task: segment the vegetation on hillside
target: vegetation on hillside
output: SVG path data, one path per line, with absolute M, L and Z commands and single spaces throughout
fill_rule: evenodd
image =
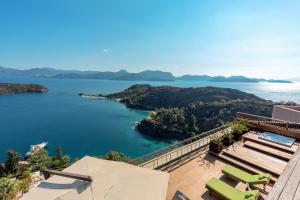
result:
M 3 94 L 8 94 L 25 93 L 43 93 L 48 92 L 48 89 L 46 87 L 36 84 L 24 84 L 6 83 L 0 83 L 0 95 Z
M 5 162 L 0 164 L 0 200 L 14 200 L 17 194 L 22 193 L 22 194 L 28 192 L 31 185 L 34 177 L 32 175 L 33 172 L 40 171 L 44 169 L 62 170 L 71 165 L 70 157 L 68 155 L 64 154 L 62 149 L 59 145 L 56 149 L 56 152 L 54 156 L 50 156 L 46 149 L 38 148 L 29 156 L 27 160 L 23 161 L 21 155 L 17 152 L 13 150 L 9 150 L 7 153 L 7 158 Z M 137 164 L 134 160 L 122 153 L 114 151 L 111 151 L 104 155 L 99 158 L 110 160 L 124 162 L 136 165 Z
M 243 112 L 270 117 L 272 112 L 273 102 L 265 100 L 254 95 L 233 89 L 212 87 L 190 88 L 182 88 L 166 86 L 154 87 L 147 85 L 135 85 L 121 92 L 107 95 L 101 95 L 110 98 L 116 98 L 131 108 L 141 109 L 154 111 L 150 119 L 145 119 L 138 124 L 137 129 L 142 133 L 156 138 L 173 139 L 184 139 L 190 137 L 217 127 L 223 124 L 233 121 L 237 112 Z

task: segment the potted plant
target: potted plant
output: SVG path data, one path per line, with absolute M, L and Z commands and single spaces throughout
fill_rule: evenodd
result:
M 230 146 L 233 142 L 233 134 L 230 132 L 226 133 L 223 137 L 223 145 L 228 146 Z
M 220 153 L 221 152 L 223 147 L 222 142 L 222 137 L 218 136 L 216 137 L 211 138 L 210 144 L 209 146 L 209 150 L 216 153 Z
M 231 127 L 232 129 L 231 128 L 232 132 L 233 138 L 235 141 L 241 140 L 240 139 L 244 133 L 248 132 L 249 130 L 249 128 L 246 123 L 240 122 L 238 122 Z

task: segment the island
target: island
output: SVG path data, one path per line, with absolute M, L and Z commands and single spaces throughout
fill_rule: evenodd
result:
M 0 83 L 0 95 L 9 94 L 26 93 L 44 93 L 48 92 L 48 89 L 45 87 L 41 85 L 35 84 L 25 84 L 7 83 Z
M 165 86 L 154 87 L 147 84 L 138 84 L 130 87 L 124 91 L 112 94 L 98 94 L 93 97 L 115 99 L 124 104 L 129 108 L 139 109 L 143 110 L 152 111 L 151 117 L 143 120 L 137 124 L 136 128 L 141 133 L 156 138 L 182 140 L 212 129 L 229 122 L 233 121 L 237 112 L 244 112 L 257 115 L 267 116 L 271 117 L 274 102 L 260 98 L 252 94 L 246 93 L 235 89 L 212 87 L 184 88 Z

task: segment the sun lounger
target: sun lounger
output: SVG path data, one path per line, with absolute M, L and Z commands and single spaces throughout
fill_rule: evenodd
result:
M 210 191 L 211 193 L 215 194 L 220 198 L 227 200 L 257 200 L 260 195 L 260 192 L 257 190 L 253 190 L 242 192 L 223 182 L 215 178 L 212 178 L 211 180 L 207 182 L 206 186 Z
M 251 184 L 261 184 L 265 185 L 269 183 L 271 176 L 271 174 L 266 173 L 254 175 L 252 175 L 244 171 L 230 165 L 227 165 L 222 168 L 222 172 L 226 175 L 236 180 L 240 181 L 244 183 Z

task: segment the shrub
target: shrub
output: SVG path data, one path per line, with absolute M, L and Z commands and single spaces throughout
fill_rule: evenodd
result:
M 17 181 L 10 180 L 9 178 L 3 177 L 5 178 L 0 178 L 0 199 L 3 200 L 13 200 L 15 199 L 17 194 L 19 191 L 19 182 Z
M 233 134 L 231 132 L 227 132 L 223 137 L 223 144 L 226 146 L 228 146 L 232 144 L 233 142 Z
M 241 122 L 238 122 L 233 125 L 232 125 L 231 129 L 232 127 L 232 131 L 233 137 L 235 140 L 239 140 L 243 134 L 249 131 L 250 130 L 250 126 L 247 122 L 243 121 L 239 121 Z
M 211 137 L 211 140 L 209 145 L 209 149 L 214 152 L 216 153 L 220 153 L 222 150 L 222 144 L 223 138 L 219 136 L 215 136 Z

